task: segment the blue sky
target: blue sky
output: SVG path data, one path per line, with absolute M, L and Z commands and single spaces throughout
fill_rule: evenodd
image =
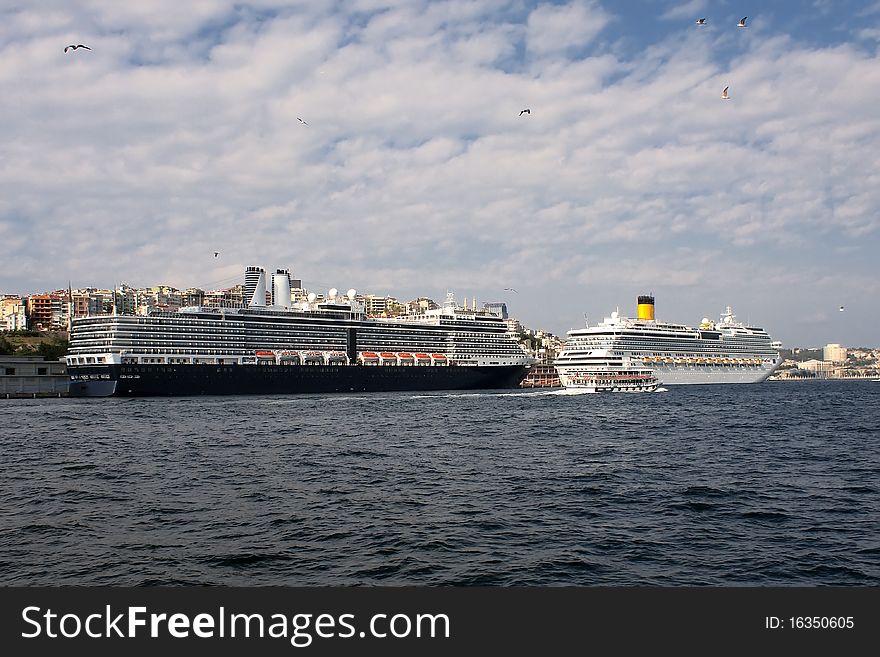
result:
M 26 293 L 66 286 L 129 284 L 218 287 L 238 283 L 247 264 L 288 268 L 314 290 L 332 287 L 398 296 L 443 298 L 447 289 L 480 302 L 503 300 L 526 325 L 559 333 L 619 309 L 632 315 L 638 293 L 655 293 L 658 318 L 692 324 L 731 305 L 740 318 L 766 328 L 787 345 L 878 345 L 880 214 L 880 2 L 558 2 L 357 0 L 333 3 L 213 0 L 132 2 L 0 2 L 0 200 L 1 292 Z M 73 42 L 93 48 L 62 53 Z

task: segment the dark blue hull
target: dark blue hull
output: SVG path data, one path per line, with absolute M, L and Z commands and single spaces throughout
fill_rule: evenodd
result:
M 143 396 L 174 396 L 361 392 L 495 389 L 518 387 L 528 371 L 528 366 L 372 366 L 350 365 L 133 365 L 69 366 L 70 381 L 69 392 L 70 397 Z

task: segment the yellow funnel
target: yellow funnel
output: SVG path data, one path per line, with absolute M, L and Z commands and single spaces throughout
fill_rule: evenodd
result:
M 638 299 L 637 316 L 639 320 L 648 320 L 652 321 L 655 319 L 654 314 L 654 297 L 649 295 L 640 295 Z

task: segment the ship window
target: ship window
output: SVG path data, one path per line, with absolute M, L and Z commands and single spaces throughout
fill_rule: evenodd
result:
M 6 367 L 5 370 L 5 375 L 10 376 L 11 376 L 15 375 L 16 369 L 13 367 Z

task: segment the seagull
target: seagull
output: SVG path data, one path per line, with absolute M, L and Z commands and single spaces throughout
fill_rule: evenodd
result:
M 726 86 L 723 90 L 721 94 L 721 99 L 726 100 L 730 99 L 728 92 L 729 86 Z
M 79 45 L 69 45 L 64 48 L 64 53 L 68 52 L 68 50 L 75 50 L 79 48 L 84 48 L 88 50 L 91 50 L 91 48 L 82 44 L 77 44 Z
M 840 306 L 839 309 L 840 312 L 843 312 L 844 310 L 844 306 Z
M 507 291 L 512 291 L 516 293 L 519 293 L 514 288 L 507 287 L 503 289 Z
M 214 256 L 215 258 L 219 257 L 219 252 L 214 252 Z
M 297 120 L 304 125 L 310 125 L 306 121 L 299 117 L 297 117 Z
M 530 115 L 530 109 L 527 108 L 520 111 L 519 116 L 521 116 L 525 113 Z
M 695 23 L 698 25 L 705 25 L 706 23 L 706 18 L 700 18 L 695 21 Z
M 739 22 L 737 25 L 737 27 L 744 28 L 746 27 L 746 23 L 747 17 L 743 17 Z

